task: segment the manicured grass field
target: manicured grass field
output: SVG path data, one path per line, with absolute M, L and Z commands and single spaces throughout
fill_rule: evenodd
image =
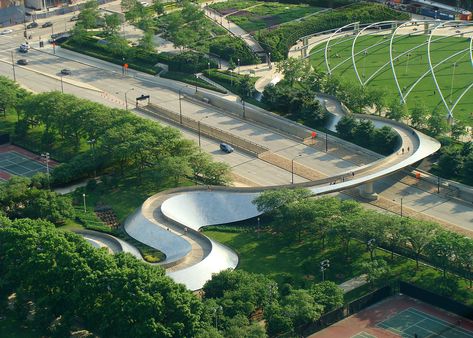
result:
M 259 2 L 242 1 L 228 1 L 230 2 L 221 3 L 210 6 L 220 12 L 220 13 L 225 14 L 237 12 L 226 17 L 248 32 L 252 32 L 269 27 L 298 19 L 321 10 L 321 8 L 304 5 L 300 5 L 286 4 L 274 2 L 267 2 L 263 3 Z
M 426 41 L 429 36 L 423 35 L 410 36 L 406 35 L 400 35 L 395 37 L 393 44 L 393 58 L 413 48 L 419 47 L 403 55 L 395 61 L 394 67 L 401 89 L 405 95 L 412 88 L 411 92 L 407 96 L 407 104 L 410 109 L 417 104 L 423 104 L 431 110 L 438 109 L 446 114 L 447 111 L 436 88 L 432 75 L 429 73 L 413 88 L 414 83 L 425 73 L 429 70 Z M 473 68 L 468 50 L 469 42 L 468 38 L 435 36 L 432 40 L 431 50 L 432 62 L 434 66 L 455 53 L 460 53 L 436 67 L 434 71 L 441 90 L 447 102 L 451 106 L 466 88 L 472 83 L 473 75 Z M 355 63 L 359 74 L 363 82 L 368 81 L 368 87 L 385 88 L 390 98 L 399 98 L 398 90 L 395 84 L 392 68 L 389 63 L 389 38 L 381 35 L 365 35 L 358 38 L 355 47 Z M 328 56 L 328 63 L 334 75 L 338 75 L 347 80 L 357 81 L 351 57 L 353 37 L 351 35 L 333 40 L 330 44 Z M 473 89 L 470 89 L 457 104 L 453 113 L 455 117 L 473 126 Z M 324 56 L 325 43 L 311 50 L 311 63 L 320 70 L 327 71 Z M 382 65 L 387 65 L 379 72 L 374 74 Z
M 244 232 L 237 232 L 208 230 L 204 230 L 204 234 L 234 249 L 239 254 L 239 264 L 236 268 L 255 273 L 262 273 L 274 279 L 279 283 L 290 283 L 299 287 L 304 287 L 313 282 L 320 282 L 322 277 L 319 266 L 320 262 L 325 259 L 330 259 L 330 267 L 325 274 L 325 279 L 340 283 L 362 274 L 363 270 L 360 263 L 370 261 L 370 256 L 367 250 L 366 244 L 359 241 L 351 240 L 348 261 L 340 244 L 336 239 L 330 238 L 326 243 L 326 248 L 322 249 L 320 241 L 303 236 L 303 242 L 290 241 L 285 237 L 264 231 L 257 235 L 254 231 Z M 442 274 L 440 271 L 422 264 L 417 272 L 414 260 L 401 256 L 395 255 L 393 261 L 389 252 L 377 248 L 375 252 L 375 258 L 383 258 L 391 268 L 391 275 L 393 279 L 402 279 L 433 291 L 440 292 L 439 287 Z M 467 304 L 473 304 L 473 296 L 464 279 L 458 279 L 454 294 L 450 296 Z M 359 292 L 354 291 L 346 295 L 347 299 L 354 299 L 360 296 Z M 370 287 L 360 291 L 366 292 Z

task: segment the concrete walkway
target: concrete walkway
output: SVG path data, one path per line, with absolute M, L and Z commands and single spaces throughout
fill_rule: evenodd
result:
M 344 293 L 347 293 L 357 288 L 366 284 L 367 282 L 367 276 L 368 275 L 364 274 L 353 278 L 338 285 L 342 290 L 343 288 Z

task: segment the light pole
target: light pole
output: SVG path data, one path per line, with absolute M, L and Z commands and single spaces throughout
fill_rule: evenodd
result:
M 268 52 L 268 64 L 270 70 L 272 68 L 271 61 L 271 52 Z
M 240 58 L 237 59 L 238 63 L 238 74 L 240 74 Z
M 90 146 L 92 150 L 94 162 L 94 177 L 96 177 L 97 176 L 96 171 L 96 162 L 95 149 L 96 139 L 94 138 L 92 139 L 87 141 L 87 142 Z
M 320 262 L 320 270 L 322 273 L 322 282 L 326 281 L 325 280 L 325 272 L 330 266 L 330 260 L 326 259 Z
M 202 120 L 206 118 L 208 118 L 208 116 L 205 116 L 199 120 L 198 121 L 198 138 L 199 152 L 201 149 L 201 132 L 200 125 Z
M 198 90 L 198 84 L 197 86 L 198 81 L 197 80 L 199 79 L 198 74 L 195 74 L 196 81 L 195 88 L 195 94 L 197 94 Z
M 208 74 L 210 74 L 210 65 L 211 65 L 209 61 L 208 63 Z
M 327 154 L 328 150 L 328 134 L 326 131 L 325 136 L 325 151 Z
M 411 54 L 412 53 L 407 53 L 407 60 L 406 64 L 405 73 L 407 74 L 408 69 L 409 61 Z
M 126 111 L 128 111 L 128 107 L 127 94 L 129 91 L 133 91 L 135 89 L 133 88 L 130 89 L 126 91 L 125 92 L 125 103 Z
M 400 200 L 400 216 L 402 219 L 403 215 L 403 198 L 405 197 L 401 197 Z M 395 199 L 392 201 L 396 201 Z
M 243 114 L 242 116 L 244 120 L 246 117 L 245 101 L 244 101 L 242 97 L 241 101 L 242 103 Z
M 257 237 L 259 238 L 260 221 L 260 217 L 257 217 Z
M 48 188 L 50 185 L 50 175 L 49 164 L 50 156 L 49 152 L 44 152 L 46 153 L 42 153 L 41 156 L 42 157 L 45 159 L 46 166 L 46 170 L 48 181 Z
M 302 156 L 302 154 L 298 154 L 298 155 L 294 157 L 291 161 L 291 184 L 294 184 L 294 160 L 298 157 Z
M 370 253 L 370 258 L 372 262 L 373 260 L 373 253 L 376 247 L 376 240 L 373 238 L 367 241 L 367 247 Z
M 179 90 L 179 115 L 180 123 L 182 126 L 183 121 L 182 123 L 182 103 L 181 90 Z
M 16 74 L 15 69 L 14 58 L 14 54 L 12 50 L 11 53 L 12 64 L 13 72 L 13 76 L 15 83 L 16 81 Z
M 450 103 L 452 103 L 453 87 L 454 81 L 455 71 L 457 64 L 457 62 L 455 62 L 452 64 L 453 68 L 451 82 L 450 100 Z
M 87 212 L 86 203 L 86 194 L 84 193 L 82 194 L 83 198 L 83 202 L 84 212 L 85 213 Z

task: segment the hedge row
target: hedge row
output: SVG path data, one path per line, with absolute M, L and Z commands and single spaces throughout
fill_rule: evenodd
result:
M 271 53 L 272 60 L 279 61 L 286 58 L 290 47 L 294 45 L 298 39 L 304 36 L 324 31 L 338 28 L 353 22 L 370 23 L 387 20 L 406 20 L 410 18 L 408 14 L 395 11 L 383 5 L 375 4 L 362 3 L 353 5 L 348 8 L 339 9 L 317 15 L 300 22 L 292 22 L 282 25 L 275 29 L 269 31 L 268 29 L 259 31 L 255 37 L 266 51 Z

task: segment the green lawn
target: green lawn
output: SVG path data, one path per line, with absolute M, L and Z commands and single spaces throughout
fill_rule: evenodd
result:
M 408 108 L 412 108 L 417 104 L 423 104 L 431 110 L 438 109 L 446 114 L 446 110 L 430 73 L 413 88 L 414 83 L 419 77 L 430 69 L 428 64 L 426 40 L 428 36 L 422 35 L 413 36 L 401 35 L 396 37 L 393 43 L 393 58 L 417 46 L 417 48 L 402 56 L 395 63 L 394 67 L 402 90 L 405 96 L 408 90 L 413 89 L 407 97 Z M 431 49 L 432 62 L 434 66 L 456 52 L 462 52 L 434 69 L 442 92 L 446 98 L 448 104 L 451 99 L 454 103 L 459 96 L 471 83 L 473 75 L 473 70 L 468 51 L 461 51 L 469 48 L 469 40 L 465 38 L 455 37 L 444 38 L 436 35 L 433 39 Z M 398 90 L 394 82 L 393 72 L 389 63 L 389 39 L 379 35 L 368 35 L 359 37 L 355 46 L 355 63 L 359 74 L 364 82 L 374 75 L 368 83 L 368 87 L 385 88 L 390 98 L 399 98 Z M 336 39 L 331 42 L 328 55 L 328 62 L 334 74 L 346 79 L 357 81 L 351 58 L 351 51 L 353 39 L 349 36 Z M 455 117 L 473 126 L 473 101 L 472 88 L 459 102 L 453 113 Z M 327 71 L 324 56 L 325 43 L 311 50 L 311 63 L 317 68 L 323 71 Z M 387 66 L 374 76 L 376 70 L 387 63 Z M 364 49 L 373 46 L 367 50 L 365 55 Z M 457 67 L 452 67 L 455 62 Z
M 264 231 L 257 235 L 254 231 L 234 232 L 216 231 L 214 226 L 212 230 L 204 230 L 204 234 L 234 249 L 239 255 L 239 264 L 237 268 L 254 273 L 262 273 L 274 279 L 279 283 L 289 282 L 299 287 L 306 287 L 308 283 L 320 282 L 322 277 L 319 268 L 320 262 L 325 259 L 330 259 L 330 267 L 325 274 L 326 279 L 341 283 L 363 273 L 361 263 L 370 259 L 366 244 L 355 240 L 351 240 L 349 260 L 345 258 L 342 248 L 334 238 L 328 240 L 325 250 L 322 250 L 320 241 L 305 238 L 301 243 L 296 241 L 290 242 L 287 238 Z M 416 272 L 415 261 L 402 256 L 395 255 L 393 262 L 389 252 L 377 248 L 375 252 L 375 257 L 385 259 L 390 266 L 392 279 L 403 279 L 435 292 L 442 292 L 439 288 L 442 272 L 421 263 L 420 269 Z M 455 278 L 457 284 L 451 297 L 466 304 L 473 305 L 473 295 L 464 279 Z M 361 290 L 354 291 L 346 295 L 347 299 L 356 299 L 364 292 L 369 291 L 369 286 Z
M 229 1 L 227 2 L 210 6 L 213 8 L 224 14 L 231 13 L 236 11 L 240 11 L 228 16 L 227 18 L 248 32 L 253 32 L 255 31 L 301 18 L 310 14 L 320 11 L 322 8 L 305 5 L 301 4 L 302 5 L 287 4 L 275 2 L 267 2 L 263 3 L 259 2 L 237 1 Z

